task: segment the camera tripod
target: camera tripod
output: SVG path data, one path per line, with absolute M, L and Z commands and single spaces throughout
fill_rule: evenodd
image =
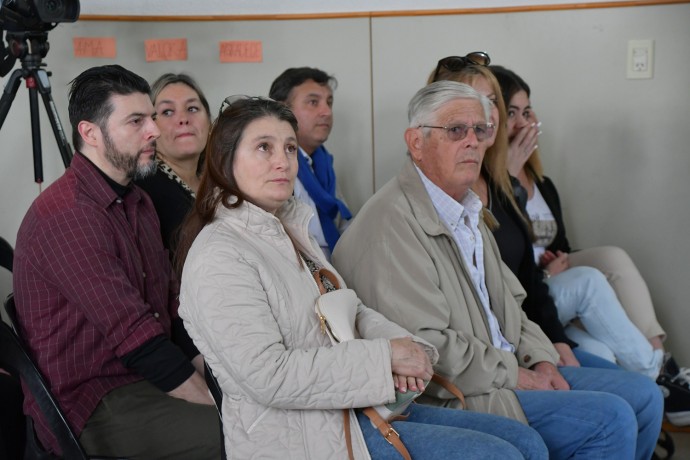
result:
M 2 128 L 23 77 L 29 92 L 29 101 L 32 135 L 34 174 L 35 182 L 41 184 L 43 179 L 42 151 L 38 105 L 38 93 L 40 93 L 52 127 L 65 168 L 70 164 L 73 154 L 59 119 L 58 113 L 51 94 L 51 88 L 49 79 L 50 73 L 43 68 L 42 58 L 47 54 L 49 47 L 47 40 L 47 33 L 29 33 L 11 34 L 7 31 L 8 51 L 21 60 L 21 68 L 14 70 L 8 80 L 0 101 L 0 129 Z

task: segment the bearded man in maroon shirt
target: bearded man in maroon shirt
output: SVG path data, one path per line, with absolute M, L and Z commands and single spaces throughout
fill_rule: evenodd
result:
M 72 81 L 69 98 L 69 116 L 73 131 L 73 143 L 77 151 L 68 170 L 35 200 L 22 222 L 17 238 L 13 281 L 18 317 L 23 334 L 39 367 L 88 454 L 137 458 L 217 459 L 221 455 L 218 416 L 203 379 L 203 360 L 189 339 L 177 315 L 177 283 L 160 237 L 159 223 L 150 198 L 132 183 L 133 179 L 154 172 L 155 141 L 160 134 L 153 118 L 156 114 L 148 95 L 150 88 L 143 78 L 117 65 L 89 68 Z M 36 421 L 38 436 L 46 448 L 58 453 L 59 447 L 42 418 L 34 400 L 28 395 L 24 410 Z

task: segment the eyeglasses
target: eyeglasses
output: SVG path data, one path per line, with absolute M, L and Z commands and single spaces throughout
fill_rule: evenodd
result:
M 449 141 L 454 142 L 465 139 L 470 129 L 473 130 L 478 141 L 483 141 L 489 139 L 494 133 L 494 123 L 487 123 L 485 124 L 476 124 L 472 126 L 461 124 L 450 126 L 443 126 L 421 125 L 417 126 L 420 128 L 432 128 L 445 130 Z
M 219 112 L 220 117 L 224 111 L 234 104 L 240 101 L 273 101 L 275 100 L 265 97 L 258 96 L 238 95 L 232 95 L 225 98 L 221 104 Z
M 488 66 L 491 61 L 489 55 L 485 52 L 477 51 L 479 52 L 472 52 L 463 57 L 459 56 L 449 56 L 438 61 L 437 67 L 434 73 L 433 81 L 435 82 L 442 68 L 444 68 L 449 71 L 454 72 L 459 71 L 470 65 Z

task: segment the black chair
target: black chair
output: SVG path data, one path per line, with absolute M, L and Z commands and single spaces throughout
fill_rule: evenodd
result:
M 13 260 L 13 249 L 11 245 L 7 241 L 0 237 L 0 267 L 3 267 L 12 272 Z
M 0 320 L 0 367 L 4 368 L 14 375 L 18 375 L 34 398 L 44 418 L 57 440 L 62 451 L 62 457 L 58 457 L 44 450 L 36 435 L 31 418 L 27 416 L 27 443 L 25 451 L 25 460 L 33 459 L 42 460 L 47 459 L 90 460 L 104 459 L 108 457 L 89 457 L 84 450 L 75 434 L 69 425 L 63 413 L 44 379 L 32 359 L 25 344 L 19 335 L 19 325 L 17 321 L 16 309 L 12 294 L 5 300 L 5 309 L 15 329 Z
M 226 460 L 227 456 L 225 447 L 222 416 L 222 400 L 223 398 L 222 391 L 217 380 L 212 371 L 206 362 L 204 362 L 204 372 L 206 383 L 213 398 L 219 415 L 221 456 L 221 460 Z

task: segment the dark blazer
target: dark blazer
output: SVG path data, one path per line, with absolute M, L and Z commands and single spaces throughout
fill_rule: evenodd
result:
M 164 246 L 169 250 L 171 259 L 173 258 L 177 244 L 179 229 L 186 216 L 190 211 L 194 203 L 194 199 L 190 193 L 163 172 L 160 168 L 156 168 L 155 174 L 137 180 L 136 184 L 140 187 L 150 196 L 153 203 L 160 222 L 161 234 Z
M 490 180 L 488 185 L 490 197 L 489 209 L 501 227 L 493 232 L 501 254 L 502 259 L 517 277 L 527 293 L 527 297 L 523 303 L 522 307 L 529 319 L 537 323 L 553 343 L 565 342 L 573 347 L 578 345 L 568 338 L 558 317 L 558 313 L 553 299 L 550 295 L 548 286 L 544 282 L 544 275 L 542 270 L 538 268 L 534 260 L 532 242 L 526 223 L 520 217 L 505 195 Z

